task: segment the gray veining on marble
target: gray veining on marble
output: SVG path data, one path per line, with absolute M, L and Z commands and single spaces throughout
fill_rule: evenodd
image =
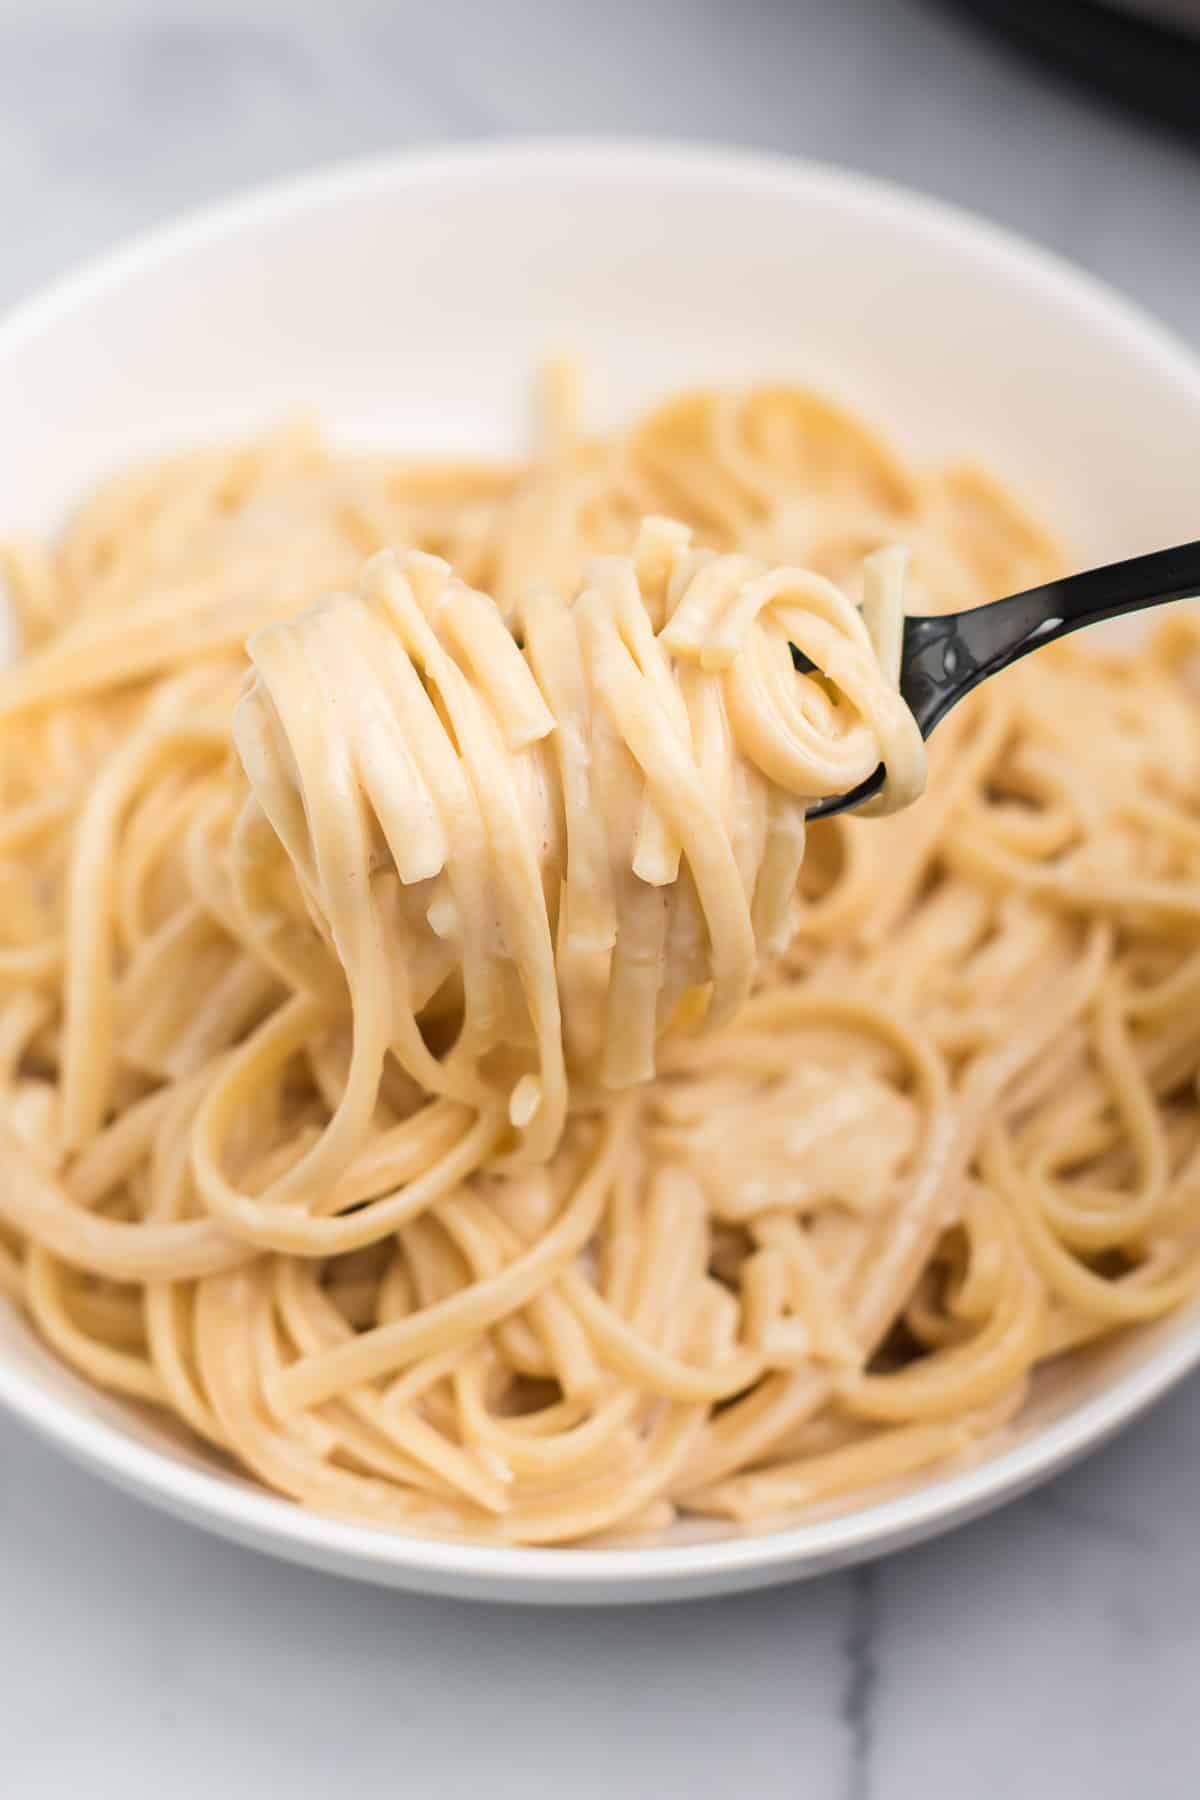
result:
M 870 1800 L 875 1750 L 874 1727 L 879 1666 L 879 1624 L 880 1572 L 878 1565 L 868 1564 L 851 1570 L 844 1579 L 849 1589 L 849 1621 L 843 1645 L 844 1679 L 841 1716 L 847 1732 L 847 1766 L 843 1788 L 847 1800 Z
M 1200 1383 L 1191 1383 L 1094 1460 L 1006 1512 L 869 1570 L 781 1592 L 635 1615 L 484 1611 L 367 1590 L 254 1557 L 161 1518 L 102 1487 L 0 1420 L 0 1796 L 20 1800 L 330 1794 L 658 1800 L 960 1800 L 1194 1800 L 1199 1793 L 1200 1575 L 1196 1496 L 1200 1451 Z M 941 8 L 900 0 L 440 0 L 0 0 L 0 305 L 125 233 L 245 183 L 389 145 L 504 132 L 620 132 L 718 138 L 842 160 L 969 205 L 1055 247 L 1123 288 L 1200 342 L 1200 156 L 1031 72 Z

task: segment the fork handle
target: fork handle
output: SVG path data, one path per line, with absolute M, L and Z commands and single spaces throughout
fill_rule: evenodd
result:
M 998 672 L 1036 648 L 1076 630 L 1113 617 L 1200 594 L 1200 540 L 1051 581 L 1041 586 L 958 614 L 908 618 L 905 623 L 900 686 L 926 738 L 954 704 L 986 678 Z

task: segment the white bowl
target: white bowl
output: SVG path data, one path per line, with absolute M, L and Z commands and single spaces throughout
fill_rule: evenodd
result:
M 400 155 L 297 181 L 209 211 L 107 258 L 26 305 L 0 327 L 0 528 L 52 528 L 71 499 L 128 458 L 312 409 L 343 435 L 418 449 L 503 449 L 523 432 L 531 370 L 551 347 L 573 347 L 594 367 L 606 410 L 623 413 L 677 383 L 770 374 L 808 377 L 861 406 L 918 455 L 970 452 L 1033 494 L 1086 564 L 1196 536 L 1195 470 L 1200 449 L 1200 364 L 1129 305 L 1043 252 L 954 211 L 858 176 L 786 161 L 667 146 L 544 143 Z M 58 1364 L 11 1307 L 0 1308 L 0 1402 L 95 1471 L 186 1518 L 274 1553 L 385 1584 L 484 1598 L 569 1602 L 672 1599 L 779 1582 L 864 1558 L 933 1533 L 1022 1491 L 1111 1433 L 1200 1361 L 1200 1310 L 1193 1308 L 1048 1373 L 1019 1423 L 974 1467 L 912 1485 L 868 1506 L 763 1536 L 708 1532 L 634 1550 L 507 1549 L 418 1540 L 313 1516 L 250 1485 L 134 1407 L 94 1392 Z

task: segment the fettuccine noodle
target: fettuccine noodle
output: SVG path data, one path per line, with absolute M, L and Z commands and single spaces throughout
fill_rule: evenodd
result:
M 1189 1299 L 1200 1286 L 1200 738 L 1196 626 L 1180 616 L 1133 663 L 1059 646 L 988 686 L 937 732 L 924 799 L 924 749 L 896 688 L 902 612 L 961 607 L 1033 584 L 1060 566 L 1055 545 L 991 480 L 968 467 L 918 471 L 826 399 L 779 386 L 681 396 L 622 435 L 588 437 L 559 405 L 528 465 L 445 465 L 336 453 L 299 428 L 246 447 L 186 454 L 118 479 L 85 505 L 55 547 L 14 543 L 2 555 L 28 648 L 0 683 L 0 1285 L 61 1357 L 97 1385 L 158 1407 L 276 1491 L 325 1512 L 402 1530 L 516 1543 L 603 1542 L 693 1516 L 769 1526 L 972 1453 L 1021 1409 L 1040 1363 Z M 804 827 L 812 799 L 856 786 L 883 760 L 886 813 Z M 791 643 L 822 673 L 796 675 Z

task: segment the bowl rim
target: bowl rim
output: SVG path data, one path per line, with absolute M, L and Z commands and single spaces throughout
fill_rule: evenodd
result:
M 834 1516 L 770 1531 L 740 1532 L 692 1543 L 603 1548 L 501 1546 L 407 1535 L 308 1512 L 293 1502 L 193 1466 L 48 1393 L 36 1377 L 0 1363 L 0 1405 L 75 1461 L 163 1509 L 282 1557 L 323 1566 L 358 1578 L 497 1599 L 577 1599 L 673 1597 L 815 1573 L 919 1540 L 1011 1499 L 1102 1442 L 1200 1363 L 1200 1316 L 1138 1364 L 1023 1442 L 908 1492 Z M 436 184 L 469 173 L 479 180 L 638 172 L 665 186 L 697 182 L 822 196 L 848 208 L 886 213 L 926 237 L 952 240 L 981 264 L 1003 265 L 1005 277 L 1039 289 L 1056 305 L 1090 319 L 1144 366 L 1155 367 L 1195 400 L 1200 425 L 1200 358 L 1183 340 L 1120 294 L 1051 250 L 969 211 L 877 177 L 810 159 L 706 144 L 621 136 L 549 136 L 487 139 L 377 153 L 259 184 L 139 233 L 24 298 L 0 317 L 0 357 L 7 358 L 59 320 L 119 289 L 132 276 L 269 221 L 280 220 L 352 193 Z

